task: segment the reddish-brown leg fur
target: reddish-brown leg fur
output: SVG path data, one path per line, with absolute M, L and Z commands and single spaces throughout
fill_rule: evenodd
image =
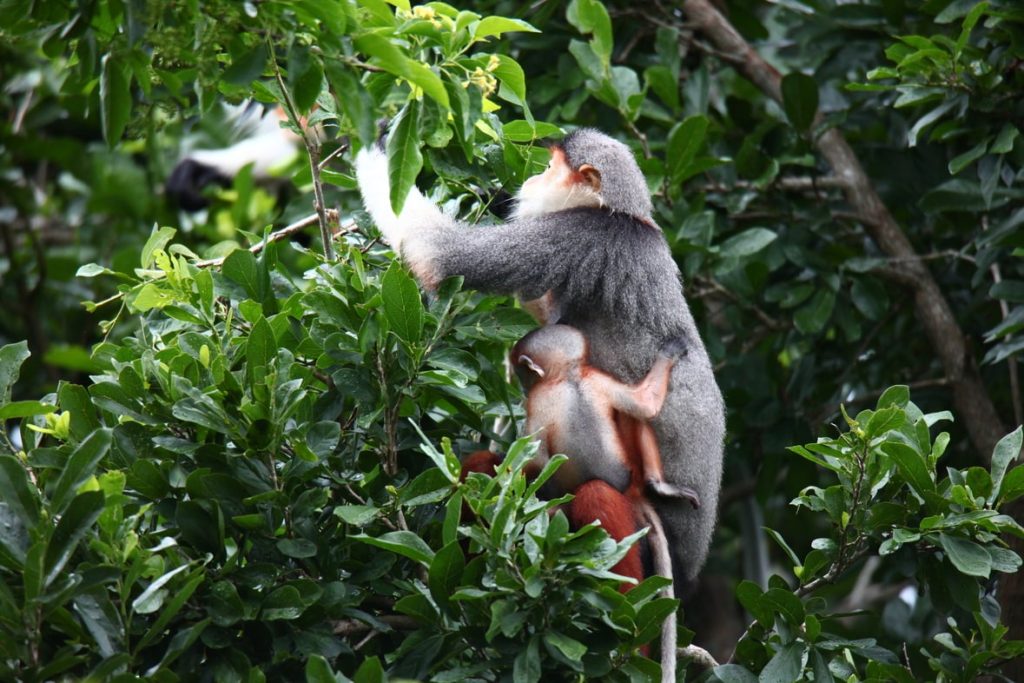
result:
M 486 474 L 490 476 L 494 476 L 498 466 L 503 461 L 503 456 L 489 451 L 476 451 L 469 456 L 462 464 L 462 470 L 460 480 L 464 482 L 469 473 L 474 472 Z
M 628 498 L 603 480 L 592 480 L 580 486 L 575 492 L 575 498 L 569 505 L 569 519 L 574 528 L 579 528 L 598 520 L 609 536 L 619 542 L 638 530 L 632 504 Z M 611 569 L 618 574 L 634 578 L 639 582 L 644 579 L 644 575 L 639 547 L 634 545 L 622 560 Z M 632 588 L 633 584 L 623 582 L 619 587 L 620 592 L 626 592 Z

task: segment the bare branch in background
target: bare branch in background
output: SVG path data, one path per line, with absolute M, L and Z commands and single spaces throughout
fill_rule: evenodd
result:
M 900 280 L 913 291 L 917 316 L 950 381 L 952 398 L 958 415 L 962 416 L 971 440 L 981 459 L 987 462 L 994 446 L 1006 431 L 983 383 L 976 363 L 950 306 L 935 280 L 876 191 L 855 154 L 838 129 L 831 128 L 815 139 L 817 147 L 830 166 L 834 177 L 841 180 L 849 204 L 862 219 L 866 230 L 881 250 L 890 257 L 902 259 L 901 268 L 906 276 Z M 684 0 L 683 9 L 688 19 L 740 73 L 775 101 L 781 102 L 781 74 L 758 53 L 708 0 Z

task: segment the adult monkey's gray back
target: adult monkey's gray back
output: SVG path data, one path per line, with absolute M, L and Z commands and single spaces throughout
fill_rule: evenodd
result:
M 602 173 L 602 197 L 613 214 L 626 214 L 647 233 L 639 243 L 643 246 L 604 272 L 601 313 L 588 309 L 592 299 L 583 292 L 561 299 L 561 322 L 579 328 L 590 341 L 591 363 L 630 384 L 641 380 L 650 369 L 663 342 L 681 334 L 687 340 L 687 353 L 676 361 L 668 395 L 658 416 L 653 421 L 668 483 L 694 488 L 703 503 L 696 511 L 683 500 L 654 499 L 655 508 L 663 520 L 678 578 L 692 581 L 705 560 L 716 519 L 722 469 L 724 429 L 724 405 L 709 359 L 682 291 L 680 274 L 662 234 L 650 218 L 651 204 L 646 182 L 628 147 L 599 132 L 585 129 L 567 137 L 562 145 L 571 166 L 591 164 Z M 631 256 L 636 259 L 631 269 L 628 262 Z
M 399 217 L 391 211 L 387 183 L 387 160 L 378 150 L 364 150 L 357 159 L 356 169 L 365 204 L 388 241 L 398 249 L 421 282 L 430 288 L 448 276 L 462 275 L 467 286 L 486 291 L 515 294 L 526 301 L 552 293 L 559 316 L 555 321 L 578 328 L 590 342 L 591 364 L 633 385 L 648 373 L 661 347 L 670 339 L 686 338 L 688 351 L 674 366 L 669 392 L 659 415 L 652 421 L 664 465 L 666 482 L 695 490 L 702 504 L 696 511 L 685 501 L 672 499 L 654 500 L 673 551 L 674 574 L 681 580 L 693 580 L 705 560 L 715 522 L 722 467 L 725 408 L 705 349 L 683 294 L 680 275 L 663 234 L 652 219 L 650 196 L 643 176 L 628 147 L 596 130 L 584 129 L 570 134 L 554 151 L 553 158 L 563 155 L 573 170 L 588 170 L 579 177 L 594 178 L 586 167 L 596 168 L 600 179 L 584 192 L 567 194 L 565 205 L 576 207 L 546 212 L 517 211 L 515 219 L 500 226 L 474 227 L 453 221 L 413 188 Z

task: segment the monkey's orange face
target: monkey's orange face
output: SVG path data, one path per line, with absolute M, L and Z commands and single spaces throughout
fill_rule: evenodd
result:
M 578 171 L 570 166 L 562 149 L 553 146 L 550 163 L 545 171 L 526 180 L 517 196 L 516 217 L 524 217 L 583 206 L 600 206 L 601 202 L 600 197 L 582 177 Z
M 538 186 L 568 188 L 573 179 L 574 171 L 567 162 L 564 152 L 559 147 L 553 147 L 551 151 L 551 158 L 548 166 L 542 174 L 535 175 L 526 180 L 521 188 L 525 192 L 535 191 Z

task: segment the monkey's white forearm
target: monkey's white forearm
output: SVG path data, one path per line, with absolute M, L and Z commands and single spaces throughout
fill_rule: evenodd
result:
M 414 187 L 410 190 L 400 215 L 395 214 L 391 206 L 387 156 L 376 147 L 360 150 L 355 161 L 356 176 L 366 209 L 388 243 L 398 252 L 414 230 L 451 225 L 452 221 Z

